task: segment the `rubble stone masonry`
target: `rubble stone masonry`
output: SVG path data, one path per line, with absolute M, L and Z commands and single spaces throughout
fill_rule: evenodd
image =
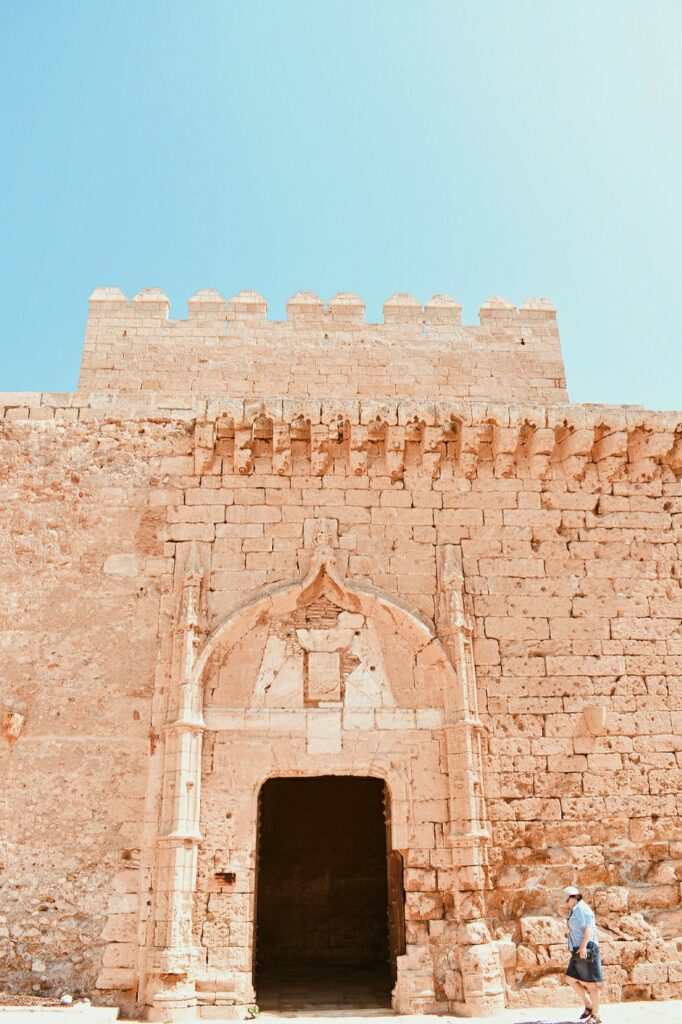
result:
M 562 887 L 577 884 L 597 913 L 609 1000 L 682 997 L 682 413 L 568 403 L 555 309 L 545 300 L 485 302 L 478 327 L 462 326 L 460 306 L 441 295 L 422 307 L 408 296 L 392 296 L 380 324 L 365 324 L 363 302 L 344 292 L 325 305 L 309 292 L 293 296 L 284 323 L 269 322 L 263 298 L 249 291 L 227 302 L 210 290 L 190 298 L 187 321 L 170 321 L 168 299 L 153 288 L 128 301 L 117 289 L 97 289 L 91 298 L 79 388 L 75 394 L 0 394 L 1 708 L 0 978 L 10 992 L 79 992 L 159 1021 L 238 1016 L 253 1002 L 259 791 L 271 777 L 354 775 L 385 783 L 393 1006 L 400 1011 L 472 1014 L 566 1000 Z

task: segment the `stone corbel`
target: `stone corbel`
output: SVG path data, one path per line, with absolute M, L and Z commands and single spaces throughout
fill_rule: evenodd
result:
M 352 475 L 361 476 L 367 471 L 368 465 L 368 430 L 366 426 L 360 425 L 352 425 L 350 432 L 350 448 L 349 453 L 350 471 Z
M 463 424 L 461 429 L 460 452 L 460 463 L 464 477 L 468 479 L 476 478 L 480 448 L 484 427 L 481 425 Z
M 288 424 L 273 424 L 273 471 L 276 475 L 283 476 L 291 476 L 292 469 L 291 432 Z
M 388 474 L 392 480 L 399 480 L 403 478 L 404 474 L 405 430 L 404 426 L 395 426 L 389 425 L 386 430 L 386 465 Z
M 520 457 L 526 461 L 530 477 L 534 479 L 543 479 L 548 475 L 550 464 L 550 459 L 555 443 L 554 430 L 547 428 L 541 427 L 532 429 L 524 442 Z
M 677 481 L 682 477 L 682 431 L 678 431 L 675 435 L 671 449 L 666 459 L 667 464 L 673 473 Z
M 442 428 L 437 426 L 424 426 L 422 434 L 421 447 L 421 451 L 422 465 L 425 473 L 433 478 L 437 476 L 444 448 Z
M 321 476 L 326 473 L 330 465 L 329 427 L 324 424 L 316 424 L 311 426 L 311 474 L 314 476 Z
M 194 469 L 196 474 L 201 475 L 209 472 L 213 465 L 215 458 L 216 428 L 215 421 L 199 421 L 195 424 L 194 439 Z
M 632 478 L 637 482 L 650 482 L 660 474 L 660 467 L 671 450 L 675 441 L 674 431 L 662 431 L 652 430 L 643 425 L 635 429 L 629 436 L 627 449 Z
M 234 453 L 234 472 L 240 475 L 248 475 L 252 474 L 254 469 L 253 452 L 253 445 L 252 426 L 240 427 L 235 429 Z
M 604 425 L 599 425 L 595 433 L 595 441 L 592 451 L 592 457 L 596 465 L 599 480 L 613 481 L 621 474 L 627 459 L 627 432 L 623 429 L 617 429 Z
M 518 443 L 519 433 L 517 427 L 505 427 L 496 425 L 493 429 L 492 444 L 492 452 L 495 478 L 508 478 L 514 475 L 515 455 Z
M 567 427 L 561 429 L 557 438 L 555 457 L 562 463 L 566 479 L 579 481 L 584 478 L 587 464 L 590 460 L 594 441 L 594 428 Z

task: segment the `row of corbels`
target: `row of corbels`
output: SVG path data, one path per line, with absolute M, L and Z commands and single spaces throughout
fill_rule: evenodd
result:
M 312 292 L 299 291 L 286 304 L 287 320 L 292 323 L 343 324 L 364 323 L 366 304 L 351 292 L 339 292 L 326 303 Z M 117 288 L 97 288 L 90 297 L 90 314 L 93 319 L 125 318 L 130 316 L 169 319 L 170 301 L 163 291 L 153 288 L 143 289 L 130 300 Z M 242 291 L 228 301 L 215 290 L 205 288 L 188 299 L 188 320 L 265 320 L 267 316 L 267 301 L 256 291 Z M 443 294 L 434 295 L 424 306 L 410 295 L 395 293 L 383 305 L 384 324 L 401 323 L 461 324 L 462 307 L 455 299 Z M 556 307 L 548 299 L 529 299 L 518 308 L 506 299 L 495 297 L 485 301 L 479 311 L 481 322 L 515 319 L 543 321 L 556 318 Z
M 671 418 L 657 422 L 651 416 L 637 425 L 615 424 L 603 421 L 589 425 L 559 420 L 550 425 L 524 420 L 511 425 L 490 419 L 468 423 L 453 416 L 446 421 L 430 425 L 416 417 L 404 423 L 388 423 L 379 416 L 360 424 L 338 417 L 326 423 L 312 423 L 302 415 L 289 422 L 274 421 L 263 412 L 251 422 L 236 422 L 228 416 L 195 424 L 195 472 L 202 475 L 231 471 L 245 476 L 255 472 L 257 454 L 270 450 L 274 475 L 292 475 L 294 443 L 306 442 L 313 476 L 328 473 L 335 458 L 347 459 L 351 474 L 361 475 L 366 472 L 373 454 L 385 462 L 386 474 L 396 481 L 404 476 L 408 445 L 417 455 L 422 471 L 436 478 L 444 461 L 455 460 L 464 478 L 475 478 L 482 463 L 491 466 L 494 477 L 507 478 L 517 475 L 539 480 L 555 475 L 580 482 L 591 464 L 599 480 L 610 481 L 623 478 L 644 482 L 666 475 L 670 480 L 682 477 L 682 423 Z

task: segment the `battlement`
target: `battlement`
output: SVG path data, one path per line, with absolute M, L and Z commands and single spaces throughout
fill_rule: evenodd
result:
M 434 295 L 424 306 L 408 294 L 394 294 L 385 302 L 383 323 L 365 323 L 365 303 L 353 293 L 339 292 L 326 303 L 312 292 L 297 292 L 286 305 L 286 321 L 268 321 L 266 300 L 255 291 L 243 291 L 228 300 L 212 289 L 201 290 L 189 299 L 187 320 L 170 320 L 170 301 L 160 289 L 143 289 L 130 300 L 117 288 L 98 288 L 91 294 L 79 387 L 83 390 L 162 391 L 238 397 L 275 392 L 283 396 L 394 397 L 453 397 L 557 403 L 567 399 L 555 307 L 545 299 L 530 299 L 518 308 L 503 298 L 491 298 L 481 306 L 478 325 L 462 325 L 462 306 L 447 295 Z
M 364 324 L 366 304 L 357 296 L 349 292 L 336 293 L 326 304 L 314 292 L 298 291 L 288 302 L 286 306 L 288 323 L 335 324 Z M 142 289 L 130 300 L 117 288 L 96 288 L 89 299 L 89 317 L 96 319 L 158 318 L 168 320 L 171 306 L 170 301 L 162 290 L 155 288 Z M 244 320 L 262 321 L 267 319 L 267 301 L 256 291 L 242 291 L 227 301 L 214 289 L 202 289 L 188 300 L 188 319 L 239 321 Z M 436 294 L 423 306 L 409 294 L 395 293 L 383 304 L 384 324 L 461 325 L 462 306 L 448 295 Z M 518 308 L 504 298 L 492 297 L 481 306 L 479 313 L 481 327 L 493 322 L 511 321 L 536 323 L 556 320 L 556 307 L 548 299 L 529 299 Z

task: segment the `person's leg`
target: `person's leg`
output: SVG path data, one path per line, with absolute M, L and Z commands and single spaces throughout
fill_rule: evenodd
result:
M 583 1002 L 586 1009 L 592 1010 L 593 1006 L 589 990 L 589 988 L 596 986 L 588 986 L 577 979 L 570 976 L 571 975 L 565 975 L 566 979 L 578 994 Z
M 586 986 L 591 1002 L 592 1015 L 595 1017 L 599 1017 L 600 1005 L 600 989 L 598 983 L 587 983 Z
M 591 994 L 588 985 L 582 982 L 581 981 L 582 991 L 583 989 L 582 995 L 583 1001 L 586 1009 L 592 1013 L 596 1012 L 594 1010 Z

